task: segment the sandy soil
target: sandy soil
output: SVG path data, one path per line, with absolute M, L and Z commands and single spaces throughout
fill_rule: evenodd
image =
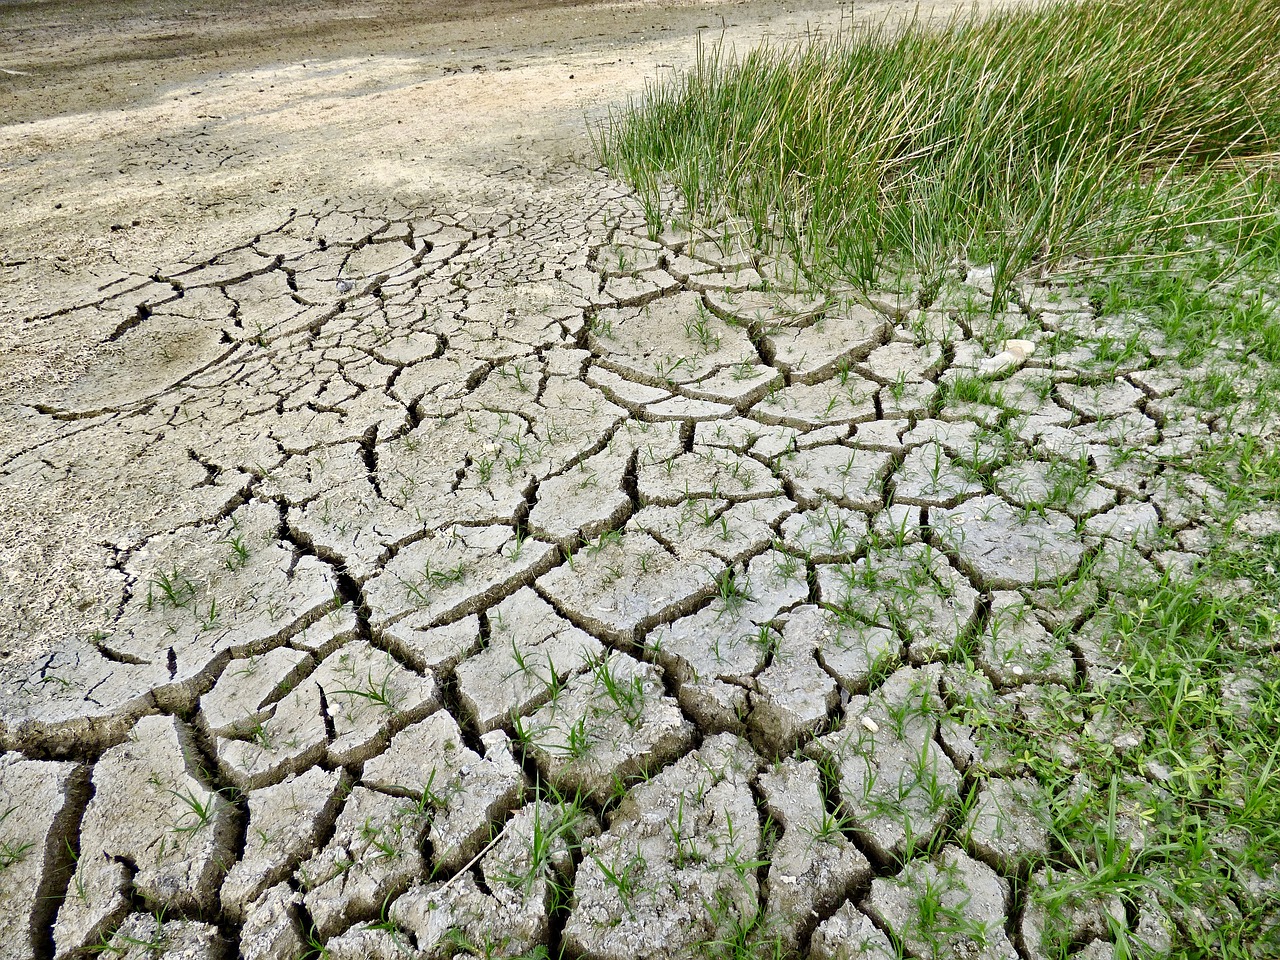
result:
M 586 121 L 694 58 L 696 36 L 738 44 L 837 29 L 842 22 L 907 13 L 913 4 L 896 0 L 853 5 L 810 0 L 740 2 L 660 0 L 618 3 L 512 2 L 320 2 L 280 6 L 227 0 L 190 9 L 176 1 L 0 4 L 0 209 L 0 399 L 15 399 L 76 376 L 98 344 L 71 323 L 43 324 L 37 334 L 22 319 L 56 312 L 129 275 L 215 250 L 318 198 L 373 196 L 405 201 L 475 196 L 485 177 L 500 176 L 509 157 L 540 163 L 590 155 Z

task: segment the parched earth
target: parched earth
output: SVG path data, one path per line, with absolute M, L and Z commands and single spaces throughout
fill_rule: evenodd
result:
M 1069 291 L 1029 284 L 1009 312 L 989 312 L 990 274 L 964 269 L 943 296 L 810 289 L 790 262 L 755 249 L 729 224 L 712 231 L 675 225 L 652 237 L 640 202 L 589 163 L 512 161 L 436 203 L 368 197 L 303 205 L 203 253 L 129 267 L 74 302 L 23 308 L 21 331 L 72 329 L 94 349 L 86 371 L 10 392 L 0 473 L 8 503 L 0 719 L 0 958 L 115 956 L 261 960 L 536 955 L 612 958 L 691 956 L 752 935 L 812 957 L 1051 957 L 1057 941 L 1104 958 L 1119 927 L 1160 949 L 1173 929 L 1155 902 L 1073 901 L 1064 935 L 1030 892 L 1047 883 L 1048 818 L 1024 763 L 981 736 L 989 713 L 1035 719 L 1121 667 L 1093 613 L 1128 578 L 1188 568 L 1201 548 L 1207 485 L 1164 468 L 1219 426 L 1189 403 L 1171 350 L 1130 316 L 1106 316 Z M 1127 729 L 1079 717 L 1077 735 L 1124 739 Z

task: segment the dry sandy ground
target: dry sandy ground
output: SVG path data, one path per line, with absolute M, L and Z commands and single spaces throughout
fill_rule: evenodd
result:
M 47 324 L 37 336 L 20 321 L 94 298 L 99 289 L 121 277 L 217 249 L 316 199 L 370 196 L 413 202 L 474 194 L 478 179 L 501 175 L 509 157 L 548 159 L 589 155 L 585 118 L 594 118 L 695 57 L 695 36 L 738 43 L 831 30 L 852 19 L 896 16 L 914 8 L 903 0 L 838 5 L 824 0 L 589 3 L 539 2 L 331 2 L 279 5 L 227 0 L 189 10 L 183 2 L 5 3 L 0 10 L 0 279 L 0 399 L 17 400 L 78 375 L 98 343 L 69 324 Z

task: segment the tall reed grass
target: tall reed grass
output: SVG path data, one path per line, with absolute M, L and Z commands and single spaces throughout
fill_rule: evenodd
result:
M 917 19 L 850 29 L 831 39 L 814 39 L 794 49 L 764 46 L 735 59 L 719 46 L 700 49 L 696 67 L 614 114 L 596 131 L 604 162 L 652 201 L 662 180 L 676 184 L 695 217 L 734 214 L 748 219 L 760 241 L 781 237 L 812 267 L 866 283 L 878 282 L 885 270 L 931 273 L 958 259 L 996 265 L 998 281 L 1069 258 L 1119 258 L 1175 248 L 1189 235 L 1213 237 L 1245 252 L 1257 241 L 1276 246 L 1278 196 L 1275 153 L 1280 134 L 1280 4 L 1273 0 L 1083 0 L 996 11 L 986 16 L 958 15 L 940 26 Z

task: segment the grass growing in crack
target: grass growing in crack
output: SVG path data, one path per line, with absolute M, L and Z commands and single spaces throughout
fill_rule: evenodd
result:
M 719 934 L 718 938 L 706 940 L 699 945 L 705 957 L 715 960 L 780 960 L 793 955 L 780 933 L 770 929 L 762 909 L 750 916 L 743 916 L 738 908 L 722 890 L 711 908 L 711 919 Z
M 522 870 L 502 870 L 497 872 L 497 878 L 527 894 L 539 880 L 545 880 L 553 885 L 563 884 L 564 880 L 558 874 L 555 861 L 558 856 L 566 857 L 579 848 L 584 824 L 589 816 L 583 798 L 577 792 L 571 796 L 557 791 L 553 786 L 537 783 L 535 793 L 551 807 L 551 813 L 544 816 L 544 806 L 540 803 L 534 804 L 532 822 Z
M 655 87 L 596 131 L 599 155 L 656 210 L 662 180 L 674 183 L 695 218 L 727 208 L 749 221 L 757 242 L 778 236 L 811 267 L 869 284 L 911 265 L 928 280 L 958 256 L 994 265 L 996 290 L 1033 263 L 1054 263 L 1081 252 L 1118 258 L 1180 247 L 1190 231 L 1212 236 L 1230 255 L 1275 242 L 1277 184 L 1266 164 L 1280 126 L 1280 75 L 1273 69 L 1280 8 L 1268 0 L 1173 0 L 1155 5 L 1094 0 L 1050 3 L 982 19 L 959 14 L 943 26 L 915 20 L 869 26 L 793 49 L 764 46 L 735 61 L 722 48 L 700 49 L 695 69 Z
M 746 603 L 754 600 L 744 579 L 740 580 L 738 575 L 734 568 L 727 568 L 715 577 L 716 593 L 716 598 L 720 611 L 734 614 Z
M 330 950 L 313 926 L 304 937 L 304 945 L 300 960 L 326 960 L 330 955 Z
M 396 948 L 406 954 L 410 954 L 412 941 L 407 933 L 388 913 L 393 899 L 393 895 L 388 895 L 383 900 L 379 913 L 378 920 L 368 923 L 367 929 L 385 932 L 390 935 Z
M 988 714 L 984 739 L 1013 754 L 1047 786 L 1053 829 L 1069 875 L 1037 895 L 1050 906 L 1082 894 L 1098 900 L 1112 895 L 1140 909 L 1153 900 L 1174 919 L 1175 956 L 1247 957 L 1276 934 L 1280 895 L 1274 882 L 1280 863 L 1280 682 L 1274 667 L 1280 557 L 1280 536 L 1272 535 L 1245 548 L 1226 537 L 1193 574 L 1127 582 L 1106 599 L 1095 619 L 1099 663 L 1094 681 L 1030 723 L 1024 715 Z M 1245 499 L 1257 486 L 1236 488 L 1227 499 Z M 1255 478 L 1263 488 L 1275 483 L 1275 474 Z M 1117 927 L 1116 935 L 1127 944 L 1136 937 Z M 1069 744 L 1069 754 L 1052 748 Z

